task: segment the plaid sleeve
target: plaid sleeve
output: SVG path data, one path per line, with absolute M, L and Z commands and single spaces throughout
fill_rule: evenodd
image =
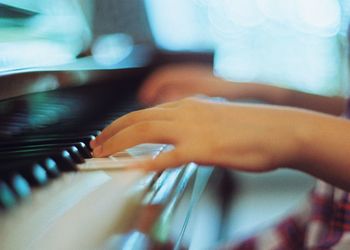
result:
M 243 241 L 239 243 L 234 244 L 227 244 L 218 248 L 222 250 L 273 250 L 299 250 L 303 249 L 305 232 L 305 227 L 299 223 L 298 219 L 294 216 L 290 216 L 279 223 L 273 227 Z
M 337 249 L 341 250 L 350 249 L 350 194 L 340 189 L 334 187 L 326 183 L 319 181 L 311 193 L 304 207 L 298 212 L 282 221 L 269 229 L 262 232 L 250 238 L 239 243 L 228 244 L 220 247 L 217 249 L 238 250 L 330 250 Z

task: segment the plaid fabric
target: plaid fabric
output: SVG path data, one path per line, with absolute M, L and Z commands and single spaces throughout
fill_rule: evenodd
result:
M 285 219 L 281 222 L 270 229 L 259 234 L 238 244 L 229 244 L 220 248 L 221 249 L 244 250 L 350 250 L 350 193 L 347 192 L 318 180 L 304 207 L 297 213 Z M 348 109 L 346 116 L 350 119 L 350 100 L 349 98 Z

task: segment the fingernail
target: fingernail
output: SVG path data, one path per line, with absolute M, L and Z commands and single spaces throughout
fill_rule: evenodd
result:
M 99 157 L 97 156 L 101 155 L 102 151 L 102 146 L 98 146 L 93 150 L 93 154 L 95 157 Z

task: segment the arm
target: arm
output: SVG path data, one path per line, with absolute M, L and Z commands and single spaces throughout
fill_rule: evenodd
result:
M 347 120 L 326 115 L 321 115 L 316 113 L 312 114 L 311 113 L 302 121 L 298 121 L 302 124 L 298 133 L 299 137 L 298 137 L 300 152 L 300 158 L 295 161 L 295 163 L 290 165 L 290 167 L 310 174 L 326 181 L 336 186 L 344 189 L 350 192 L 350 121 Z
M 226 81 L 213 75 L 211 66 L 196 64 L 182 64 L 178 65 L 168 65 L 157 70 L 147 78 L 139 92 L 139 97 L 142 102 L 149 105 L 171 101 L 198 94 L 204 94 L 208 96 L 217 96 L 224 97 L 230 100 L 245 99 L 253 99 L 260 100 L 267 103 L 286 106 L 290 106 L 303 108 L 336 115 L 342 114 L 345 106 L 345 99 L 340 97 L 327 97 L 309 94 L 268 85 L 253 83 L 234 83 Z
M 179 166 L 186 163 L 193 162 L 204 165 L 212 165 L 230 168 L 236 170 L 259 172 L 272 170 L 282 167 L 293 168 L 313 175 L 345 189 L 350 190 L 350 121 L 336 117 L 306 110 L 267 105 L 246 105 L 231 103 L 218 103 L 194 98 L 190 98 L 131 113 L 115 121 L 108 127 L 91 143 L 95 157 L 103 157 L 141 143 L 163 143 L 175 145 L 175 150 L 163 153 L 155 159 L 148 159 L 136 166 L 141 168 L 156 170 Z
M 286 106 L 302 108 L 335 115 L 341 115 L 345 111 L 346 103 L 346 99 L 342 97 L 329 97 L 318 95 L 305 93 L 298 91 L 282 88 L 270 85 L 261 84 L 253 83 L 237 83 L 235 84 L 229 84 L 233 86 L 226 88 L 231 88 L 229 96 L 234 99 L 247 99 L 251 98 L 261 100 L 267 103 Z

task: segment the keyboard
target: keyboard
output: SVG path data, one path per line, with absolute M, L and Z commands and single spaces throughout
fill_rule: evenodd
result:
M 110 158 L 92 159 L 89 143 L 101 130 L 115 119 L 127 113 L 141 108 L 132 92 L 120 91 L 121 86 L 112 82 L 99 85 L 90 85 L 32 94 L 0 101 L 0 249 L 127 249 L 128 245 L 132 249 L 150 249 L 162 246 L 181 246 L 184 233 L 194 203 L 197 199 L 189 199 L 187 193 L 200 195 L 207 181 L 202 182 L 202 188 L 194 188 L 197 174 L 211 176 L 211 169 L 200 169 L 193 163 L 160 172 L 145 172 L 128 168 L 128 163 L 139 159 L 146 155 L 156 156 L 167 149 L 167 145 L 140 145 L 124 152 L 120 152 Z M 186 209 L 178 209 L 181 203 Z M 173 228 L 174 223 L 179 225 Z

